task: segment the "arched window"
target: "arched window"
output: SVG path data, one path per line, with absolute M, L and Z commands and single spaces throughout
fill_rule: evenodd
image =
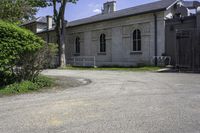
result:
M 101 34 L 100 37 L 100 52 L 106 52 L 106 35 L 105 34 Z
M 133 31 L 133 51 L 141 51 L 141 31 L 138 29 L 137 29 Z
M 78 37 L 76 37 L 75 44 L 75 51 L 78 55 L 80 52 L 80 38 Z

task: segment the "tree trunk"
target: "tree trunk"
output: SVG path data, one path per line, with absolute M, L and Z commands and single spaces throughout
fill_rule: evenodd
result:
M 65 21 L 65 15 L 64 17 L 66 5 L 67 1 L 65 0 L 63 0 L 62 5 L 61 3 L 60 13 L 61 17 L 60 15 L 61 24 L 61 28 L 60 43 L 60 48 L 61 46 L 60 53 L 60 58 L 61 64 L 60 62 L 60 67 L 64 67 L 66 66 L 66 62 L 65 47 L 65 30 L 66 26 Z
M 56 0 L 52 1 L 55 3 L 53 3 L 54 7 L 54 20 L 56 23 L 56 29 L 55 27 L 57 38 L 57 42 L 59 46 L 59 65 L 60 67 L 64 67 L 66 66 L 66 62 L 65 47 L 65 28 L 66 26 L 64 16 L 67 0 L 63 0 L 61 3 L 61 5 L 58 13 L 58 10 L 57 12 L 56 5 Z
M 60 20 L 62 21 L 62 25 L 63 25 L 61 29 L 60 42 L 60 67 L 65 67 L 66 66 L 66 62 L 65 47 L 65 20 Z
M 57 41 L 59 48 L 59 66 L 61 67 L 65 67 L 66 65 L 65 50 L 65 28 L 58 28 L 56 29 L 57 33 Z

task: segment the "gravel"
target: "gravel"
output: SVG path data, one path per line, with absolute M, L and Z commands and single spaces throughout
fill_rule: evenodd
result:
M 70 88 L 54 92 L 48 92 L 33 94 L 27 94 L 16 96 L 0 98 L 0 133 L 84 133 L 200 133 L 200 74 L 164 73 L 138 72 L 108 71 L 101 71 L 57 70 L 47 70 L 42 73 L 46 75 L 57 76 L 72 77 L 83 83 L 91 80 L 91 83 L 83 86 L 73 86 Z

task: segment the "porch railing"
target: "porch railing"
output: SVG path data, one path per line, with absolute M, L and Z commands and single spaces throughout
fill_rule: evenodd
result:
M 67 58 L 67 63 L 68 65 L 77 66 L 91 67 L 95 67 L 96 65 L 96 57 L 94 56 L 73 56 L 75 57 Z
M 158 64 L 160 66 L 171 65 L 171 57 L 169 56 L 153 56 L 152 61 L 152 65 L 156 60 Z

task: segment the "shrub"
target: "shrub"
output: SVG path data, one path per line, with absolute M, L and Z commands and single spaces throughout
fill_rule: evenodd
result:
M 43 76 L 39 76 L 37 77 L 32 81 L 40 87 L 51 87 L 53 84 L 53 79 Z
M 38 85 L 30 81 L 24 81 L 20 83 L 15 83 L 7 86 L 4 88 L 0 90 L 0 94 L 6 95 L 11 94 L 25 93 L 31 91 L 36 90 L 40 87 Z
M 23 58 L 24 59 L 28 60 L 30 58 L 26 55 L 30 55 L 33 56 L 36 52 L 44 47 L 44 41 L 35 35 L 31 32 L 27 30 L 21 28 L 13 24 L 8 23 L 1 21 L 0 22 L 0 73 L 2 76 L 0 80 L 2 81 L 0 85 L 7 84 L 11 82 L 10 79 L 13 75 L 17 76 L 17 74 L 15 72 L 16 68 L 22 67 L 22 65 L 20 65 L 20 61 L 21 63 Z M 25 78 L 20 76 L 17 77 L 22 79 L 19 80 L 21 80 Z M 32 64 L 31 64 L 29 65 L 34 65 Z M 21 68 L 19 69 L 24 69 L 22 68 Z
M 54 83 L 53 79 L 43 76 L 39 76 L 33 81 L 23 81 L 19 83 L 15 83 L 2 88 L 0 88 L 0 95 L 5 95 L 18 94 L 30 92 L 39 90 L 40 89 L 46 87 L 51 87 Z
M 0 86 L 5 86 L 5 85 L 13 83 L 17 81 L 18 82 L 27 80 L 31 81 L 38 76 L 40 72 L 49 61 L 48 58 L 54 55 L 51 55 L 52 51 L 51 49 L 52 45 L 45 45 L 44 41 L 40 38 L 30 31 L 19 27 L 13 24 L 8 23 L 6 22 L 0 21 L 0 82 Z
M 59 64 L 58 59 L 58 54 L 57 56 L 58 52 L 58 44 L 50 43 L 49 42 L 48 47 L 46 50 L 47 50 L 46 55 L 45 59 L 46 58 L 45 68 L 56 68 L 58 65 Z

